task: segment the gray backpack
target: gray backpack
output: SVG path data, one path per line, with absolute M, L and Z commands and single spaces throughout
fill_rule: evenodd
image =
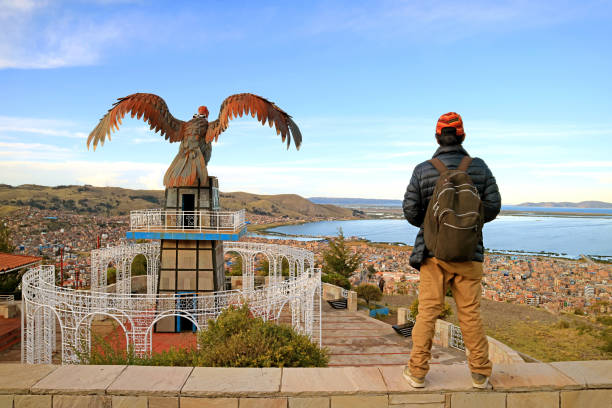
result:
M 478 192 L 467 172 L 469 166 L 472 160 L 470 156 L 465 156 L 456 170 L 449 170 L 437 157 L 429 161 L 437 169 L 440 174 L 428 206 L 424 221 L 424 238 L 426 247 L 433 252 L 436 258 L 446 261 L 471 261 L 481 238 L 484 216 L 482 203 Z

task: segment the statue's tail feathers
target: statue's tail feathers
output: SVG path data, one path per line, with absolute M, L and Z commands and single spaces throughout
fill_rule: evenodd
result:
M 164 177 L 164 184 L 167 188 L 189 186 L 198 186 L 198 180 L 200 185 L 206 185 L 208 177 L 205 161 L 200 149 L 186 151 L 180 150 L 168 169 Z

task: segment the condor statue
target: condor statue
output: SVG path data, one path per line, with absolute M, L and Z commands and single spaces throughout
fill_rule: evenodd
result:
M 270 127 L 275 126 L 277 132 L 289 148 L 291 137 L 297 149 L 301 146 L 302 137 L 298 127 L 289 115 L 273 103 L 262 97 L 248 93 L 235 94 L 225 99 L 221 105 L 218 118 L 212 122 L 208 121 L 208 108 L 202 105 L 190 121 L 182 121 L 172 116 L 164 100 L 157 95 L 145 93 L 136 93 L 118 100 L 89 135 L 87 142 L 88 149 L 93 140 L 94 151 L 98 144 L 103 144 L 106 138 L 111 139 L 111 133 L 119 128 L 122 119 L 129 111 L 132 118 L 143 119 L 150 125 L 151 130 L 161 133 L 170 143 L 181 142 L 178 153 L 164 176 L 164 184 L 166 188 L 197 185 L 199 181 L 205 181 L 208 177 L 206 166 L 210 158 L 213 140 L 217 141 L 220 134 L 228 128 L 229 120 L 249 113 L 264 125 L 267 121 Z

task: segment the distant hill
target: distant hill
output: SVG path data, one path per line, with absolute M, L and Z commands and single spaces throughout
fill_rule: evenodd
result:
M 402 207 L 402 200 L 382 199 L 345 198 L 333 197 L 311 197 L 307 199 L 316 204 L 330 204 L 345 207 L 365 207 L 369 206 L 374 207 Z M 550 207 L 573 208 L 612 208 L 612 203 L 597 201 L 583 201 L 578 203 L 566 202 L 528 202 L 519 204 L 515 206 L 532 207 Z
M 394 207 L 401 207 L 402 203 L 402 200 L 384 199 L 374 199 L 352 198 L 321 197 L 312 197 L 307 199 L 316 204 L 329 204 L 343 206 L 371 206 Z
M 577 203 L 569 202 L 539 202 L 537 203 L 529 202 L 518 204 L 518 206 L 533 207 L 550 207 L 573 208 L 612 208 L 612 203 L 603 202 L 599 201 L 582 201 Z
M 0 183 L 0 213 L 5 213 L 23 206 L 30 206 L 41 209 L 72 211 L 80 213 L 119 215 L 126 215 L 131 210 L 140 209 L 161 208 L 163 204 L 164 190 L 134 190 L 115 187 L 95 187 L 87 185 L 81 186 L 76 185 L 51 187 L 36 185 L 21 185 L 15 187 Z M 244 208 L 251 213 L 278 217 L 299 218 L 313 217 L 336 218 L 344 218 L 353 216 L 353 210 L 330 205 L 320 205 L 314 204 L 299 195 L 286 194 L 282 195 L 260 195 L 241 192 L 233 193 L 220 193 L 220 203 L 222 208 L 234 210 Z
M 0 206 L 9 206 L 13 207 L 30 206 L 41 209 L 76 211 L 80 213 L 103 214 L 117 215 L 128 214 L 130 210 L 139 209 L 160 208 L 164 195 L 164 191 L 156 190 L 133 190 L 114 187 L 95 187 L 87 185 L 80 186 L 76 185 L 52 187 L 28 184 L 13 187 L 5 184 L 0 184 Z
M 298 195 L 292 194 L 270 195 L 264 195 L 241 192 L 233 192 L 229 193 L 220 193 L 220 199 L 223 207 L 229 209 L 235 209 L 246 208 L 247 211 L 257 214 L 270 215 L 285 215 L 291 218 L 314 217 L 349 217 L 353 216 L 355 212 L 349 209 L 327 204 L 316 204 Z

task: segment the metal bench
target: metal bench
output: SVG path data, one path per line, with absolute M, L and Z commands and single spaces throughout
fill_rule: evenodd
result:
M 347 299 L 345 298 L 341 298 L 337 299 L 334 299 L 326 301 L 329 303 L 332 308 L 337 309 L 346 309 L 347 307 Z
M 396 332 L 404 337 L 411 337 L 414 324 L 413 322 L 407 322 L 407 323 L 400 325 L 393 325 L 392 327 Z

